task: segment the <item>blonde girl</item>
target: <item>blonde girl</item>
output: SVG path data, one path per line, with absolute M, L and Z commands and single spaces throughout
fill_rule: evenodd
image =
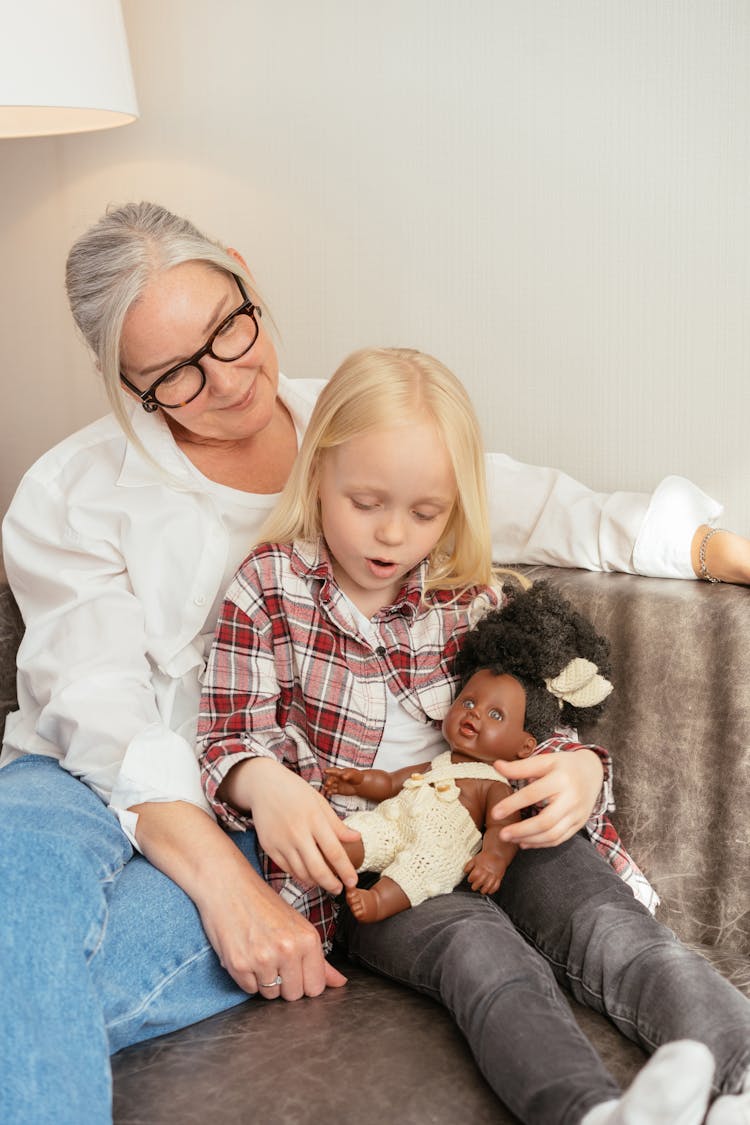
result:
M 439 360 L 418 351 L 404 348 L 360 349 L 345 360 L 321 394 L 287 484 L 276 508 L 261 530 L 260 539 L 271 542 L 292 542 L 296 539 L 315 540 L 322 534 L 319 491 L 321 468 L 327 452 L 372 431 L 400 428 L 399 438 L 408 443 L 411 421 L 425 416 L 431 419 L 448 455 L 456 485 L 456 496 L 441 536 L 432 551 L 424 589 L 454 589 L 491 582 L 491 543 L 485 483 L 485 462 L 479 425 L 472 405 L 463 385 Z
M 436 359 L 408 349 L 366 349 L 347 358 L 320 395 L 280 504 L 261 532 L 262 543 L 243 564 L 227 596 L 207 675 L 199 732 L 206 793 L 229 825 L 245 827 L 249 808 L 270 858 L 300 884 L 314 882 L 334 894 L 357 879 L 340 843 L 351 835 L 318 791 L 323 781 L 320 764 L 338 764 L 343 743 L 361 764 L 370 764 L 388 718 L 389 692 L 397 702 L 390 721 L 407 728 L 415 762 L 441 739 L 432 722 L 450 701 L 456 639 L 476 614 L 497 604 L 500 593 L 491 589 L 492 570 L 481 436 L 472 405 L 461 383 Z M 248 715 L 248 729 L 233 738 L 232 729 L 240 712 Z M 298 897 L 289 878 L 280 888 L 290 902 Z M 226 695 L 223 677 L 243 676 Z M 315 908 L 332 914 L 321 891 Z M 253 689 L 260 677 L 271 686 L 269 691 Z M 291 669 L 308 666 L 301 678 Z M 235 629 L 244 626 L 240 647 Z M 330 664 L 334 649 L 342 658 Z
M 709 1095 L 714 1064 L 708 1046 L 693 1041 L 668 1043 L 623 1097 L 556 991 L 552 973 L 544 958 L 519 935 L 502 907 L 501 891 L 489 898 L 461 891 L 436 898 L 379 924 L 359 926 L 333 897 L 358 879 L 343 845 L 358 836 L 337 817 L 363 804 L 357 797 L 334 796 L 335 809 L 320 795 L 326 766 L 399 769 L 431 759 L 441 743 L 439 725 L 454 695 L 453 659 L 462 633 L 502 596 L 493 585 L 481 441 L 475 413 L 460 382 L 436 359 L 407 349 L 366 349 L 346 359 L 318 399 L 295 466 L 277 509 L 228 590 L 208 665 L 198 725 L 205 792 L 219 818 L 232 829 L 254 828 L 263 851 L 264 873 L 283 899 L 313 922 L 326 949 L 336 936 L 362 963 L 426 991 L 450 1007 L 489 1083 L 523 1123 L 617 1125 L 639 1114 L 638 1121 L 700 1125 Z M 648 1011 L 652 973 L 679 997 L 709 992 L 735 1035 L 721 1053 L 726 1065 L 736 1065 L 739 1022 L 748 1027 L 747 1004 L 699 958 L 672 942 L 671 958 L 652 954 L 618 988 L 643 998 L 643 1026 L 666 1028 L 662 1041 L 686 1037 L 673 1034 L 673 1012 Z M 581 863 L 579 846 L 568 849 L 572 878 L 586 878 L 591 867 L 597 896 L 609 897 L 623 927 L 622 942 L 648 950 L 664 932 L 589 844 L 576 840 L 591 855 Z M 294 961 L 280 959 L 258 985 L 266 997 L 303 992 Z M 684 1028 L 717 1049 L 714 1022 L 698 1018 Z M 571 752 L 601 771 L 596 752 L 573 744 Z

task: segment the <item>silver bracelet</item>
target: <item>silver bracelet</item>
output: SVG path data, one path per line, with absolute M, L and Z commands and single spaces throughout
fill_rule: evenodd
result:
M 726 529 L 715 527 L 709 529 L 704 536 L 699 548 L 699 555 L 700 577 L 704 580 L 713 584 L 722 582 L 722 579 L 712 576 L 708 570 L 706 563 L 706 548 L 709 541 L 715 534 Z

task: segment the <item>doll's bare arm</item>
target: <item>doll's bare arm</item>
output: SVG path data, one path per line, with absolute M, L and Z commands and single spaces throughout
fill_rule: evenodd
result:
M 359 770 L 352 767 L 329 767 L 325 769 L 324 795 L 339 794 L 348 796 L 357 795 L 373 801 L 380 802 L 396 795 L 400 792 L 405 781 L 409 779 L 413 773 L 427 772 L 431 766 L 429 762 L 416 766 L 411 766 L 391 773 L 386 771 L 375 769 Z
M 516 844 L 503 841 L 500 836 L 500 829 L 520 819 L 520 813 L 514 813 L 499 823 L 489 820 L 489 813 L 496 803 L 511 792 L 510 787 L 504 782 L 497 781 L 487 787 L 485 799 L 485 824 L 490 825 L 485 830 L 481 850 L 469 860 L 464 869 L 473 890 L 483 894 L 493 894 L 498 890 L 506 871 L 519 848 Z

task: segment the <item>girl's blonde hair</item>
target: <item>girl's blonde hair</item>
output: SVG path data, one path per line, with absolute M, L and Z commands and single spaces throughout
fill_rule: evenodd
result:
M 366 348 L 351 354 L 332 376 L 317 401 L 290 476 L 277 507 L 262 527 L 259 541 L 289 543 L 296 539 L 315 541 L 322 534 L 318 494 L 320 465 L 324 453 L 374 429 L 409 425 L 417 416 L 429 415 L 443 438 L 456 479 L 456 498 L 444 532 L 431 555 L 425 590 L 444 588 L 456 590 L 492 581 L 490 532 L 487 507 L 484 454 L 479 424 L 468 394 L 458 379 L 439 360 L 415 350 L 402 348 Z
M 126 315 L 154 277 L 182 263 L 196 261 L 240 278 L 256 303 L 257 297 L 252 280 L 226 248 L 204 235 L 189 221 L 152 202 L 140 202 L 109 209 L 102 218 L 77 239 L 69 253 L 66 265 L 66 289 L 73 318 L 96 359 L 113 413 L 129 438 L 137 444 L 126 405 L 130 401 L 120 382 L 120 351 L 123 326 Z

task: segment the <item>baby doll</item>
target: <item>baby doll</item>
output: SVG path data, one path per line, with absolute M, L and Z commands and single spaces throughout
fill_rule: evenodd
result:
M 574 726 L 581 710 L 596 718 L 613 687 L 608 680 L 608 646 L 588 622 L 544 582 L 510 595 L 504 607 L 487 614 L 464 638 L 455 665 L 461 688 L 441 726 L 450 749 L 415 771 L 413 766 L 394 772 L 335 767 L 326 770 L 325 794 L 357 795 L 380 803 L 376 809 L 353 813 L 344 823 L 360 832 L 361 840 L 344 845 L 356 869 L 383 873 L 370 889 L 355 887 L 345 894 L 352 913 L 362 922 L 379 921 L 438 894 L 449 893 L 466 875 L 473 890 L 486 894 L 496 893 L 518 846 L 500 840 L 500 830 L 517 817 L 490 823 L 489 811 L 511 791 L 507 781 L 492 763 L 527 757 L 563 723 Z

